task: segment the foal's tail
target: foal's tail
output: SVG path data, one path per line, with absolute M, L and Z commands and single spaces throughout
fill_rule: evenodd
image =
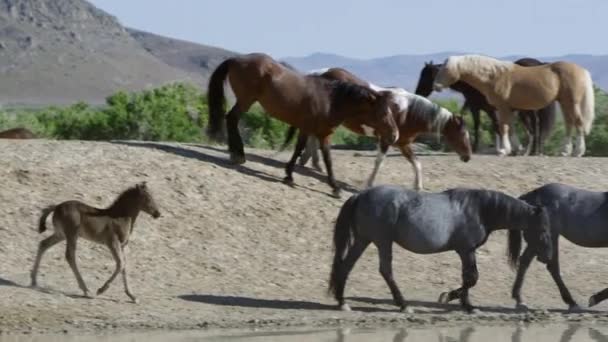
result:
M 227 59 L 218 66 L 212 74 L 209 81 L 207 95 L 207 99 L 209 111 L 209 119 L 207 133 L 209 137 L 216 140 L 220 140 L 223 132 L 225 111 L 224 105 L 225 101 L 224 84 L 228 75 L 231 63 L 232 65 L 233 58 Z
M 39 219 L 39 226 L 38 230 L 40 234 L 47 230 L 46 223 L 45 223 L 48 216 L 54 211 L 56 207 L 54 204 L 43 209 L 41 215 Z
M 585 70 L 585 90 L 582 101 L 580 105 L 580 110 L 582 117 L 582 121 L 585 134 L 589 134 L 595 117 L 595 97 L 592 78 L 589 71 Z
M 343 259 L 354 242 L 355 226 L 355 220 L 354 220 L 358 197 L 358 195 L 353 195 L 345 202 L 340 211 L 335 226 L 333 240 L 335 253 L 331 272 L 330 276 L 328 292 L 334 294 L 339 282 L 344 281 L 341 276 L 344 261 Z
M 512 269 L 516 269 L 518 265 L 522 244 L 522 234 L 521 230 L 511 230 L 511 228 L 508 232 L 508 250 L 509 264 Z

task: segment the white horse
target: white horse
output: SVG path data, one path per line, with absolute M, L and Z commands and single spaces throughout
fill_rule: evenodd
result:
M 538 66 L 523 67 L 508 61 L 504 61 L 481 55 L 450 56 L 439 70 L 434 82 L 434 88 L 439 91 L 461 80 L 469 84 L 481 92 L 498 111 L 499 127 L 503 146 L 499 151 L 499 155 L 508 155 L 512 151 L 509 139 L 509 128 L 514 108 L 522 110 L 539 110 L 554 101 L 559 102 L 566 126 L 566 134 L 562 155 L 582 156 L 585 152 L 585 135 L 589 133 L 595 116 L 594 109 L 595 104 L 593 84 L 590 74 L 587 70 L 573 63 L 565 62 L 556 62 Z M 575 149 L 572 153 L 572 130 L 574 126 L 577 134 Z

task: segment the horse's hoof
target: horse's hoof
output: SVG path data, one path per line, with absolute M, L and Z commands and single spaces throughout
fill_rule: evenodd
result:
M 583 309 L 577 304 L 573 304 L 575 305 L 570 305 L 568 311 L 570 313 L 575 313 L 583 311 Z
M 501 149 L 497 151 L 497 155 L 500 157 L 503 157 L 507 155 L 507 154 L 506 150 L 502 149 Z
M 293 178 L 286 176 L 288 177 L 283 178 L 283 183 L 289 186 L 294 187 L 294 182 Z
M 98 289 L 96 293 L 97 297 L 98 296 L 104 293 L 107 289 L 107 287 L 102 287 Z
M 414 314 L 414 309 L 412 307 L 406 306 L 404 306 L 400 308 L 400 312 L 407 314 Z
M 518 311 L 529 311 L 529 307 L 525 303 L 521 302 L 516 304 L 515 309 Z
M 343 304 L 338 308 L 342 311 L 347 312 L 353 311 L 352 310 L 348 304 Z
M 442 292 L 439 297 L 438 299 L 438 303 L 443 304 L 448 304 L 449 302 L 449 293 L 447 292 Z
M 236 165 L 241 165 L 245 163 L 246 161 L 246 159 L 244 155 L 239 155 L 231 154 L 230 157 L 231 164 L 232 163 Z
M 139 304 L 139 300 L 137 298 L 133 297 L 131 299 L 134 305 L 135 304 Z
M 338 199 L 341 199 L 341 190 L 339 189 L 334 189 L 332 192 L 331 196 Z
M 592 307 L 598 304 L 598 303 L 595 298 L 595 295 L 591 295 L 593 296 L 590 296 L 588 303 L 588 307 Z

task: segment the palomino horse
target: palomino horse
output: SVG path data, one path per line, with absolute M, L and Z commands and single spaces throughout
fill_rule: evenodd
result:
M 462 80 L 479 90 L 498 111 L 499 127 L 503 146 L 499 151 L 499 155 L 511 154 L 511 147 L 508 137 L 512 113 L 514 109 L 527 110 L 539 110 L 554 101 L 558 101 L 563 113 L 566 126 L 566 137 L 564 141 L 563 155 L 582 156 L 585 152 L 585 135 L 590 132 L 594 117 L 594 92 L 592 80 L 589 71 L 573 63 L 561 61 L 538 66 L 523 67 L 513 63 L 479 55 L 450 56 L 437 73 L 434 83 L 434 89 L 440 90 Z M 575 148 L 572 152 L 572 130 L 574 126 L 577 135 Z
M 542 207 L 530 205 L 526 202 L 497 191 L 469 189 L 453 189 L 438 193 L 423 193 L 396 186 L 384 185 L 368 189 L 349 198 L 341 208 L 335 225 L 333 238 L 335 253 L 329 283 L 329 290 L 333 292 L 342 310 L 350 310 L 344 299 L 344 289 L 347 278 L 353 267 L 370 243 L 377 247 L 380 261 L 380 272 L 389 287 L 396 305 L 403 311 L 407 304 L 393 278 L 392 269 L 392 247 L 394 242 L 405 249 L 418 254 L 432 254 L 455 250 L 462 262 L 462 286 L 458 289 L 442 293 L 438 300 L 443 304 L 459 298 L 463 308 L 469 312 L 474 309 L 469 300 L 469 289 L 475 285 L 478 279 L 475 253 L 493 231 L 501 229 L 519 229 L 530 233 L 532 247 L 540 261 L 547 262 L 552 255 L 549 222 L 546 211 Z
M 421 164 L 411 148 L 411 144 L 419 134 L 429 132 L 439 132 L 453 149 L 460 155 L 461 160 L 465 162 L 469 161 L 472 153 L 470 144 L 469 135 L 462 117 L 455 115 L 425 98 L 408 92 L 401 88 L 384 88 L 362 80 L 348 71 L 341 68 L 330 68 L 313 72 L 324 78 L 349 82 L 369 87 L 377 91 L 387 91 L 393 93 L 396 100 L 395 108 L 392 112 L 399 129 L 399 140 L 392 144 L 400 149 L 405 158 L 410 162 L 415 174 L 414 188 L 419 191 L 423 188 Z M 384 141 L 379 141 L 378 152 L 373 170 L 367 181 L 367 187 L 372 186 L 378 171 L 384 159 L 390 145 Z M 355 133 L 374 136 L 373 128 L 367 126 L 360 120 L 350 118 L 342 122 L 344 126 Z M 293 126 L 287 134 L 285 146 L 289 141 L 295 131 Z M 308 153 L 317 153 L 313 150 Z
M 17 127 L 19 128 L 14 128 L 10 129 L 0 132 L 0 139 L 32 139 L 36 138 L 35 134 L 33 133 L 29 130 L 25 128 Z
M 549 135 L 554 125 L 557 108 L 557 104 L 553 102 L 548 106 L 536 111 L 518 111 L 520 121 L 523 125 L 528 135 L 528 142 L 525 155 L 543 154 L 544 142 Z M 479 145 L 480 115 L 480 111 L 484 111 L 491 120 L 493 132 L 495 137 L 495 147 L 497 151 L 501 147 L 496 108 L 489 104 L 483 94 L 473 87 L 465 82 L 459 81 L 450 86 L 449 88 L 461 93 L 464 97 L 463 112 L 468 108 L 473 116 L 474 126 L 473 151 L 477 153 Z M 433 82 L 438 71 L 442 64 L 434 64 L 432 61 L 426 64 L 421 71 L 418 84 L 415 93 L 427 97 L 433 92 Z M 522 66 L 532 66 L 545 64 L 533 58 L 523 58 L 513 62 Z M 520 147 L 517 132 L 511 134 L 516 150 Z
M 566 185 L 553 183 L 539 187 L 519 197 L 523 200 L 534 205 L 546 205 L 549 214 L 554 256 L 547 265 L 547 269 L 558 287 L 561 297 L 571 310 L 577 310 L 579 307 L 573 298 L 561 277 L 559 261 L 559 235 L 579 246 L 593 248 L 608 247 L 608 196 L 608 192 L 597 192 L 580 189 Z M 516 279 L 512 291 L 512 296 L 516 301 L 517 307 L 526 308 L 521 296 L 521 290 L 526 272 L 536 254 L 532 248 L 527 247 L 519 259 Z M 517 232 L 509 232 L 509 246 L 510 254 L 514 256 L 513 266 L 517 265 L 521 244 L 521 234 Z M 589 306 L 593 306 L 608 298 L 608 288 L 589 297 Z M 524 233 L 524 237 L 527 241 L 529 237 Z
M 116 269 L 111 276 L 97 292 L 97 296 L 104 293 L 115 278 L 122 272 L 123 282 L 125 293 L 133 302 L 138 303 L 136 298 L 131 292 L 127 283 L 125 247 L 128 243 L 137 217 L 142 210 L 155 218 L 160 217 L 160 212 L 145 182 L 128 189 L 118 196 L 112 205 L 106 209 L 97 209 L 77 200 L 68 201 L 43 209 L 39 222 L 39 233 L 46 231 L 46 218 L 54 212 L 52 220 L 54 229 L 54 234 L 40 242 L 33 269 L 31 273 L 31 283 L 33 287 L 37 286 L 37 274 L 43 254 L 50 248 L 64 240 L 67 240 L 66 258 L 85 297 L 92 297 L 77 267 L 76 260 L 76 253 L 77 239 L 81 237 L 92 242 L 104 244 L 109 248 L 116 263 Z
M 334 195 L 339 195 L 339 188 L 334 179 L 330 156 L 329 137 L 344 120 L 351 119 L 373 128 L 375 133 L 388 144 L 394 143 L 399 137 L 399 131 L 392 116 L 393 96 L 391 92 L 378 92 L 365 87 L 341 81 L 331 80 L 316 76 L 305 76 L 277 62 L 265 54 L 249 54 L 228 59 L 219 65 L 211 76 L 208 89 L 209 121 L 208 135 L 215 137 L 222 131 L 224 114 L 224 83 L 227 78 L 236 97 L 236 103 L 226 116 L 229 149 L 232 162 L 245 163 L 243 143 L 238 130 L 238 123 L 241 113 L 245 112 L 257 100 L 268 114 L 299 129 L 302 140 L 298 142 L 293 156 L 286 166 L 286 183 L 293 183 L 292 175 L 296 160 L 304 147 L 308 134 L 317 137 L 322 143 L 323 158 L 327 169 L 329 185 L 333 188 Z

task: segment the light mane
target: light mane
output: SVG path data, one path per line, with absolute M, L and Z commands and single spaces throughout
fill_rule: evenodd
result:
M 480 55 L 461 55 L 459 56 L 452 56 L 447 59 L 446 63 L 446 67 L 451 70 L 458 70 L 460 74 L 466 74 L 473 75 L 481 81 L 486 82 L 490 81 L 503 72 L 513 69 L 514 63 L 500 60 L 491 57 Z

